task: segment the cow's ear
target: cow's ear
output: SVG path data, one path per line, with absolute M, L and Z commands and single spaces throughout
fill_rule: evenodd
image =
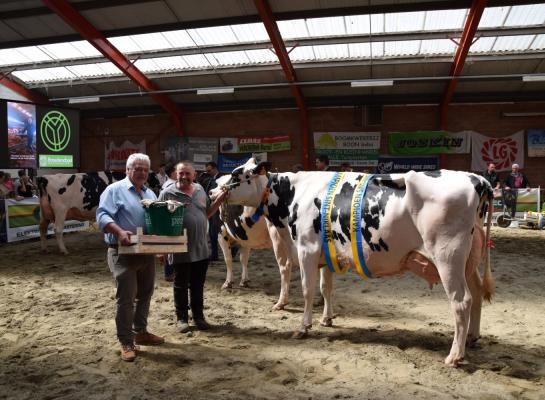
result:
M 272 166 L 271 162 L 265 161 L 261 162 L 251 171 L 255 174 L 260 172 L 259 171 L 263 168 L 265 168 L 266 172 L 269 172 L 272 167 Z

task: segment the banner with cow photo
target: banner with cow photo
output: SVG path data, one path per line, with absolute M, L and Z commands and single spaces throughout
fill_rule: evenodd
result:
M 105 148 L 105 171 L 125 171 L 126 167 L 126 162 L 129 156 L 134 153 L 146 153 L 146 144 L 144 139 L 139 143 L 132 143 L 131 141 L 125 140 L 119 147 L 111 140 Z
M 471 170 L 476 171 L 482 171 L 486 170 L 488 164 L 492 162 L 495 163 L 497 171 L 509 171 L 513 163 L 519 164 L 520 168 L 524 168 L 524 134 L 522 130 L 512 135 L 501 138 L 488 137 L 477 133 L 472 134 L 472 157 Z

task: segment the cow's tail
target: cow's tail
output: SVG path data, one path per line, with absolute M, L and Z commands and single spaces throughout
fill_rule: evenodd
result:
M 490 302 L 495 292 L 495 281 L 492 274 L 491 267 L 490 249 L 492 245 L 490 234 L 492 222 L 493 206 L 493 193 L 491 187 L 483 195 L 484 199 L 484 203 L 487 207 L 487 214 L 486 231 L 484 247 L 484 265 L 483 288 L 483 298 Z
M 47 183 L 48 182 L 41 177 L 37 177 L 36 179 L 36 183 L 39 191 L 40 199 L 43 195 L 44 197 L 47 193 L 45 188 Z

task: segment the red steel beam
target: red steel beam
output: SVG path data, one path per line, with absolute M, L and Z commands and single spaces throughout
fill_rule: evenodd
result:
M 100 32 L 85 18 L 73 7 L 66 0 L 42 0 L 45 5 L 53 11 L 116 66 L 128 77 L 134 82 L 146 91 L 156 91 L 160 89 L 148 78 L 115 47 L 108 41 L 104 35 Z M 184 134 L 182 111 L 167 95 L 154 93 L 149 95 L 169 113 L 176 127 L 178 135 L 183 136 Z
M 33 91 L 10 79 L 4 74 L 0 74 L 0 84 L 8 88 L 18 94 L 24 97 L 31 102 L 41 104 L 50 104 L 49 99 L 37 92 Z
M 482 15 L 487 4 L 487 0 L 473 0 L 464 28 L 459 45 L 457 49 L 450 73 L 453 78 L 450 79 L 445 89 L 441 103 L 440 118 L 440 129 L 446 129 L 447 124 L 448 108 L 449 104 L 452 99 L 457 83 L 456 77 L 460 75 L 464 66 L 467 55 L 472 44 Z
M 302 146 L 303 164 L 306 170 L 310 169 L 309 150 L 309 123 L 308 112 L 302 92 L 297 84 L 296 86 L 297 78 L 282 37 L 279 30 L 274 16 L 267 0 L 253 0 L 262 21 L 268 33 L 270 39 L 283 70 L 287 80 L 290 84 L 290 88 L 292 93 L 295 98 L 299 111 L 300 117 L 300 126 L 302 138 Z

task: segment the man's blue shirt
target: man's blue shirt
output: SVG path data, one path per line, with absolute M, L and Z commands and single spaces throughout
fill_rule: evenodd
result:
M 96 211 L 96 219 L 99 225 L 100 230 L 104 231 L 105 227 L 110 223 L 115 223 L 123 229 L 135 233 L 138 227 L 145 227 L 145 213 L 140 201 L 144 199 L 157 200 L 156 195 L 152 190 L 144 186 L 139 194 L 128 177 L 122 180 L 109 185 L 101 195 L 99 205 Z M 115 235 L 110 233 L 105 233 L 105 241 L 109 244 L 117 244 L 117 239 Z

